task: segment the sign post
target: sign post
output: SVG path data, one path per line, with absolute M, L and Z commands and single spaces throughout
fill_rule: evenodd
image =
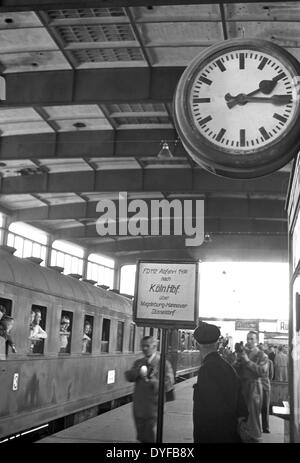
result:
M 156 442 L 161 443 L 163 430 L 165 366 L 167 346 L 167 329 L 193 329 L 196 325 L 198 306 L 198 262 L 192 261 L 138 261 L 137 266 L 134 303 L 133 310 L 134 311 L 133 318 L 138 326 L 152 326 L 162 329 L 161 350 L 159 377 L 157 432 Z
M 157 428 L 156 443 L 162 443 L 163 429 L 164 404 L 164 389 L 165 367 L 166 356 L 167 336 L 167 332 L 166 328 L 162 329 L 161 352 L 160 362 L 159 375 L 158 408 Z

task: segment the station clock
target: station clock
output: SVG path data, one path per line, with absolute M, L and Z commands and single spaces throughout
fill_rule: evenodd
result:
M 174 113 L 177 132 L 187 152 L 197 164 L 216 174 L 234 178 L 252 178 L 268 174 L 282 167 L 296 154 L 300 144 L 300 119 L 299 86 L 300 64 L 291 54 L 281 47 L 268 41 L 255 39 L 236 39 L 224 41 L 208 48 L 193 60 L 183 73 L 178 84 L 174 99 Z

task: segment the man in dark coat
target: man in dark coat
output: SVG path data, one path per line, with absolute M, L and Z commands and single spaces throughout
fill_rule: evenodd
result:
M 218 341 L 220 334 L 220 330 L 214 325 L 201 322 L 194 332 L 194 337 L 199 346 L 202 362 L 201 366 L 198 373 L 198 379 L 194 387 L 193 409 L 194 443 L 205 443 L 240 442 L 240 438 L 237 431 L 239 422 L 241 420 L 247 419 L 248 413 L 246 404 L 242 395 L 240 379 L 231 365 L 218 354 Z

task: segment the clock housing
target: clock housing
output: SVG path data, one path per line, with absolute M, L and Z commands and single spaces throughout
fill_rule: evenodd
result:
M 183 74 L 178 84 L 174 100 L 175 125 L 185 149 L 196 163 L 217 174 L 235 178 L 250 178 L 268 174 L 286 164 L 296 153 L 299 146 L 299 133 L 300 113 L 298 79 L 299 71 L 299 63 L 290 53 L 273 43 L 261 40 L 235 39 L 217 44 L 207 49 L 193 60 Z

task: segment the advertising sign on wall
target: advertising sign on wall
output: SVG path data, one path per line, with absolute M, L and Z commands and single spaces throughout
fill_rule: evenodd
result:
M 139 261 L 137 266 L 134 307 L 134 319 L 137 325 L 143 326 L 195 328 L 196 324 L 198 309 L 198 262 L 150 261 Z
M 251 331 L 249 330 L 258 331 L 259 329 L 259 324 L 258 320 L 254 319 L 245 319 L 241 320 L 236 320 L 235 325 L 235 330 L 244 330 Z

